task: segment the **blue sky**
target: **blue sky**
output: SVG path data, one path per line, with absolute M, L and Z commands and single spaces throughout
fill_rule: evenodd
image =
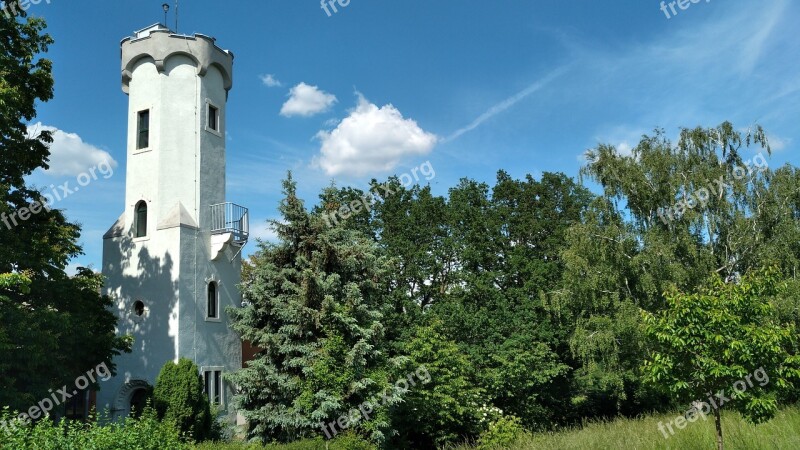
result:
M 466 0 L 354 0 L 328 17 L 317 0 L 237 1 L 181 0 L 180 32 L 213 35 L 220 46 L 235 52 L 234 85 L 228 104 L 228 200 L 250 207 L 254 234 L 270 238 L 265 220 L 277 217 L 281 178 L 292 169 L 303 197 L 313 204 L 320 189 L 336 179 L 337 185 L 363 187 L 369 179 L 405 173 L 429 160 L 437 175 L 429 182 L 440 195 L 464 176 L 491 183 L 500 168 L 517 177 L 554 170 L 576 177 L 584 151 L 601 143 L 610 143 L 627 152 L 643 134 L 659 126 L 676 135 L 680 126 L 713 126 L 727 119 L 744 129 L 757 122 L 768 131 L 774 151 L 770 166 L 795 163 L 800 109 L 800 40 L 796 36 L 800 4 L 786 0 L 755 2 L 741 0 L 686 2 L 688 9 L 664 13 L 656 0 L 595 1 L 503 0 L 495 3 Z M 50 49 L 56 83 L 54 100 L 41 105 L 35 122 L 61 131 L 53 148 L 53 170 L 33 174 L 29 181 L 41 187 L 75 180 L 76 174 L 110 154 L 117 165 L 109 178 L 100 177 L 57 204 L 72 221 L 82 223 L 84 254 L 72 264 L 101 268 L 102 236 L 124 208 L 127 97 L 120 91 L 120 40 L 141 28 L 164 19 L 159 0 L 45 0 L 28 11 L 46 18 L 56 43 Z

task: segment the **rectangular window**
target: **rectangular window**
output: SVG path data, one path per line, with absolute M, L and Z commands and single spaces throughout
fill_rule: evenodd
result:
M 222 369 L 216 369 L 212 370 L 204 370 L 203 375 L 205 393 L 208 397 L 210 403 L 220 405 L 223 401 L 223 390 Z
M 221 404 L 221 396 L 222 386 L 221 375 L 221 371 L 214 371 L 214 387 L 213 404 Z
M 64 404 L 64 418 L 71 420 L 83 420 L 87 419 L 86 414 L 87 397 L 88 393 L 86 390 L 82 390 L 75 394 Z
M 218 304 L 217 283 L 213 281 L 208 284 L 207 289 L 207 318 L 216 319 L 218 318 Z
M 137 138 L 137 149 L 144 149 L 149 147 L 149 134 L 150 114 L 149 110 L 145 110 L 138 113 Z
M 208 123 L 207 125 L 209 129 L 215 131 L 219 131 L 219 109 L 209 103 L 208 108 Z

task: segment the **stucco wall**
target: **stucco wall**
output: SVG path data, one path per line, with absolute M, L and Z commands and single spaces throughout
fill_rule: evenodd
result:
M 241 367 L 241 339 L 228 326 L 227 306 L 239 307 L 242 299 L 236 287 L 241 274 L 241 257 L 230 247 L 216 261 L 211 261 L 210 205 L 225 202 L 225 128 L 227 92 L 231 85 L 232 55 L 215 47 L 211 38 L 199 36 L 192 38 L 173 36 L 160 32 L 143 39 L 123 42 L 123 90 L 129 93 L 126 190 L 124 213 L 104 238 L 103 273 L 106 277 L 105 293 L 115 298 L 119 335 L 131 334 L 135 339 L 133 352 L 115 359 L 118 375 L 101 385 L 97 408 L 108 408 L 117 415 L 127 414 L 127 410 L 113 411 L 132 390 L 129 384 L 138 380 L 152 384 L 164 363 L 186 356 L 202 367 L 224 367 L 228 373 Z M 136 149 L 138 112 L 150 109 L 150 146 L 145 150 Z M 147 237 L 133 238 L 134 207 L 141 199 L 148 203 Z M 219 320 L 207 319 L 206 298 L 208 281 L 217 282 L 219 287 Z M 217 107 L 221 115 L 219 130 L 215 132 L 206 128 L 208 101 Z M 138 299 L 146 304 L 145 314 L 138 318 L 132 306 Z M 224 398 L 229 402 L 231 391 L 229 387 Z M 173 47 L 181 51 L 164 51 Z

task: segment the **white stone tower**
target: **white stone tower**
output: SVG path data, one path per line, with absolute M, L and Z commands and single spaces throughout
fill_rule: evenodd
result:
M 225 161 L 226 100 L 232 85 L 233 54 L 216 46 L 214 39 L 203 35 L 185 36 L 175 34 L 160 23 L 142 30 L 122 41 L 122 90 L 129 95 L 125 211 L 104 237 L 103 274 L 106 278 L 105 292 L 115 300 L 119 335 L 134 335 L 133 353 L 116 357 L 117 376 L 102 384 L 97 401 L 97 410 L 109 409 L 114 417 L 126 416 L 143 398 L 144 388 L 152 386 L 163 364 L 185 357 L 194 361 L 199 367 L 210 399 L 226 406 L 232 393 L 221 376 L 242 367 L 242 344 L 239 336 L 228 328 L 227 306 L 240 307 L 242 298 L 237 289 L 241 271 L 241 249 L 248 239 L 248 209 L 226 202 Z

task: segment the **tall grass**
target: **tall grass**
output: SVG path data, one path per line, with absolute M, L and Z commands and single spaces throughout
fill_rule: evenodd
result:
M 672 415 L 650 416 L 639 419 L 618 419 L 613 421 L 589 423 L 580 429 L 568 431 L 527 435 L 519 439 L 509 450 L 528 450 L 545 449 L 550 450 L 631 449 L 712 450 L 716 448 L 713 417 L 688 424 L 682 431 L 673 426 L 674 434 L 666 438 L 658 428 L 659 421 L 665 423 L 676 418 L 677 413 Z M 724 441 L 726 450 L 778 449 L 795 450 L 800 448 L 800 408 L 794 407 L 780 411 L 772 421 L 758 425 L 751 425 L 735 412 L 723 411 L 722 424 Z M 458 450 L 465 450 L 473 448 L 468 446 L 461 446 Z

